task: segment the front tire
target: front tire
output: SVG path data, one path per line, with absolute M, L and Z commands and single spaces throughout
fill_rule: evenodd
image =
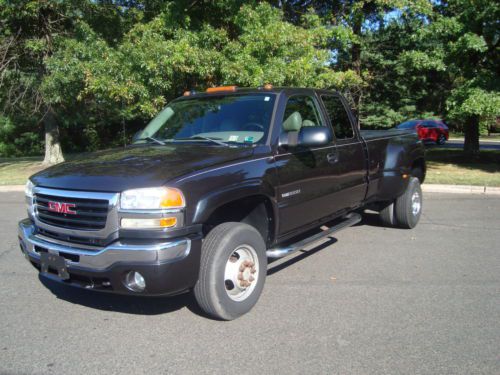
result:
M 440 134 L 436 142 L 439 145 L 444 145 L 446 141 L 446 136 L 442 134 Z
M 209 315 L 220 320 L 232 320 L 250 311 L 258 300 L 263 289 L 267 271 L 266 247 L 261 235 L 255 228 L 247 224 L 235 222 L 227 222 L 219 225 L 209 232 L 203 242 L 200 266 L 200 272 L 198 281 L 194 288 L 194 294 L 199 306 Z

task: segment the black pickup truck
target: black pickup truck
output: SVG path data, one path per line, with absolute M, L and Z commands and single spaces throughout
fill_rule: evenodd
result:
M 256 303 L 263 289 L 269 261 L 292 253 L 341 229 L 357 223 L 364 208 L 378 210 L 383 224 L 404 228 L 414 228 L 421 214 L 422 196 L 420 184 L 425 178 L 426 169 L 423 146 L 415 134 L 402 130 L 360 132 L 343 96 L 333 91 L 292 88 L 277 88 L 267 86 L 251 89 L 228 86 L 209 89 L 204 93 L 188 92 L 168 105 L 141 131 L 135 135 L 133 143 L 125 148 L 97 152 L 83 159 L 59 164 L 32 176 L 25 187 L 29 217 L 19 223 L 20 247 L 26 258 L 46 277 L 65 284 L 100 291 L 138 295 L 172 295 L 192 291 L 201 308 L 212 317 L 229 320 L 248 312 Z

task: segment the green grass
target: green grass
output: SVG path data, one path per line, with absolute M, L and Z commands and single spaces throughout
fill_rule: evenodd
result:
M 478 157 L 474 159 L 468 158 L 463 154 L 462 150 L 456 149 L 445 149 L 435 148 L 426 151 L 427 169 L 426 183 L 433 184 L 473 185 L 481 186 L 500 187 L 500 151 L 496 150 L 485 150 L 481 151 Z
M 29 176 L 43 169 L 42 163 L 43 157 L 23 157 L 21 158 L 0 158 L 0 185 L 20 185 L 25 184 Z
M 433 184 L 474 185 L 496 187 L 500 187 L 500 151 L 496 150 L 483 150 L 477 159 L 470 159 L 465 157 L 460 149 L 449 149 L 433 148 L 427 150 L 426 156 L 428 168 L 426 180 L 426 183 Z M 25 157 L 23 158 L 0 158 L 0 185 L 18 185 L 25 184 L 28 177 L 45 168 L 42 164 L 42 157 Z M 72 159 L 77 155 L 69 155 L 68 159 Z

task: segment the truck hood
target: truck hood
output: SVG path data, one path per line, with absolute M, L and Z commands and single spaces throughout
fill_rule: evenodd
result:
M 249 147 L 224 147 L 191 143 L 162 146 L 147 145 L 141 146 L 131 146 L 124 148 L 107 150 L 84 155 L 77 159 L 59 164 L 42 171 L 31 177 L 32 182 L 38 186 L 60 189 L 112 192 L 118 192 L 135 188 L 162 186 L 174 178 L 199 170 L 243 158 L 247 158 L 253 154 L 253 149 Z

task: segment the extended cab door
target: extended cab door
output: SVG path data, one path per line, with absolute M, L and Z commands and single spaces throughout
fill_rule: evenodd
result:
M 353 176 L 348 176 L 347 169 L 358 174 L 357 163 L 346 160 L 350 152 L 356 158 L 358 151 L 356 147 L 343 150 L 339 153 L 336 145 L 333 141 L 323 146 L 312 148 L 299 146 L 295 147 L 279 147 L 275 158 L 280 184 L 278 191 L 279 217 L 279 236 L 287 235 L 319 220 L 342 210 L 358 199 L 362 199 L 361 194 L 357 194 L 353 197 L 348 197 L 340 189 L 349 189 L 357 178 Z M 303 94 L 297 94 L 288 96 L 281 119 L 281 135 L 291 139 L 296 139 L 302 127 L 313 126 L 331 127 L 321 108 L 318 97 L 311 91 L 311 95 Z M 363 154 L 360 158 L 362 164 Z M 340 165 L 345 162 L 347 166 Z
M 338 191 L 335 198 L 343 203 L 343 208 L 353 208 L 358 206 L 365 198 L 367 187 L 367 157 L 364 144 L 354 121 L 354 117 L 349 115 L 350 112 L 345 101 L 340 95 L 333 93 L 319 94 L 330 124 L 333 129 L 337 148 L 338 160 L 336 173 L 337 177 Z

